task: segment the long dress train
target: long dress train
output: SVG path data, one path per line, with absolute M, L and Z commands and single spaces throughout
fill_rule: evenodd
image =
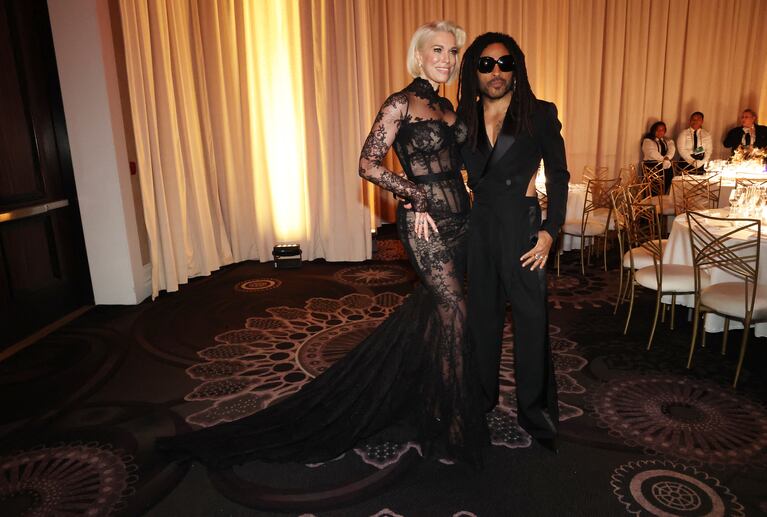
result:
M 426 80 L 416 78 L 407 88 L 390 96 L 384 103 L 362 150 L 359 175 L 411 202 L 416 210 L 427 210 L 440 230 L 427 241 L 415 237 L 415 212 L 399 205 L 397 230 L 420 280 L 414 292 L 370 336 L 300 391 L 244 419 L 158 441 L 161 449 L 192 456 L 210 467 L 222 468 L 252 460 L 313 463 L 332 459 L 365 440 L 382 436 L 419 442 L 428 453 L 474 464 L 480 463 L 480 450 L 489 440 L 483 405 L 467 341 L 464 279 L 466 263 L 466 236 L 469 201 L 459 170 L 461 164 L 457 146 L 466 138 L 466 128 L 457 118 L 449 101 L 440 97 Z M 383 168 L 381 163 L 392 144 L 407 175 L 406 179 Z

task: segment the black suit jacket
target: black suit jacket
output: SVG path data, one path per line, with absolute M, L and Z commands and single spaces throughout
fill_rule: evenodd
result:
M 468 183 L 473 192 L 475 203 L 503 204 L 515 199 L 524 197 L 531 178 L 536 174 L 540 161 L 544 161 L 548 201 L 547 219 L 542 222 L 541 229 L 546 230 L 555 240 L 565 219 L 569 177 L 566 161 L 564 142 L 560 132 L 561 125 L 558 119 L 556 105 L 538 99 L 532 117 L 532 134 L 522 131 L 516 136 L 512 133 L 510 114 L 506 116 L 502 129 L 494 147 L 490 146 L 486 133 L 481 100 L 476 107 L 479 111 L 477 149 L 470 149 L 468 144 L 463 145 L 462 154 L 468 173 Z
M 732 149 L 733 152 L 741 145 L 743 134 L 742 126 L 738 126 L 728 131 L 728 132 L 724 140 L 724 146 Z M 767 147 L 767 126 L 759 125 L 755 125 L 755 142 L 753 142 L 753 146 L 759 148 Z

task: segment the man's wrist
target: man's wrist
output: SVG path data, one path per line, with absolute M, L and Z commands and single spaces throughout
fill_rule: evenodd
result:
M 539 228 L 539 232 L 544 232 L 548 234 L 552 240 L 552 243 L 556 238 L 558 233 L 558 229 L 556 232 L 552 229 L 546 226 L 543 226 Z

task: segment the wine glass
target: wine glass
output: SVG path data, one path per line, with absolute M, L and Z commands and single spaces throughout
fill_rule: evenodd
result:
M 739 207 L 741 199 L 742 193 L 741 188 L 739 185 L 737 188 L 733 188 L 730 193 L 729 197 L 730 215 L 733 217 L 737 217 L 739 213 Z

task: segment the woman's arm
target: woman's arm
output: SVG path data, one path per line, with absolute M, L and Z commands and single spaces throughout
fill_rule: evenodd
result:
M 395 139 L 407 109 L 408 102 L 407 95 L 403 93 L 395 93 L 384 102 L 378 114 L 362 149 L 359 164 L 359 175 L 369 181 L 399 196 L 412 202 L 416 212 L 425 212 L 428 207 L 426 195 L 422 188 L 405 178 L 385 168 L 382 163 Z

